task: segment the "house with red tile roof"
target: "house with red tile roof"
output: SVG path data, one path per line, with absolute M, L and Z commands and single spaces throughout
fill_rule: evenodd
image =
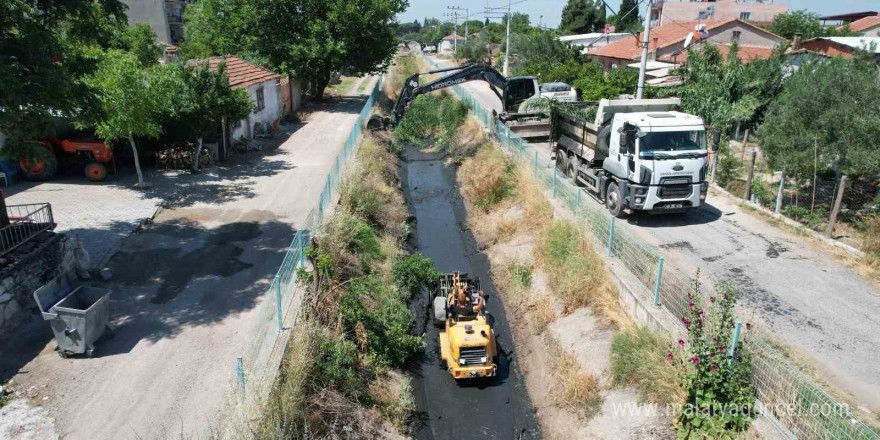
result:
M 717 46 L 722 53 L 727 56 L 733 43 L 738 42 L 739 47 L 738 56 L 745 62 L 761 58 L 768 58 L 776 47 L 785 42 L 784 38 L 746 21 L 738 19 L 725 19 L 721 20 L 699 20 L 683 22 L 675 22 L 651 28 L 649 47 L 649 60 L 679 63 L 686 61 L 687 51 L 683 44 L 690 33 L 694 33 L 692 47 L 698 47 L 702 44 L 711 43 Z M 632 35 L 626 38 L 594 50 L 589 54 L 592 60 L 601 64 L 607 69 L 624 66 L 641 59 L 641 39 Z M 699 25 L 705 26 L 703 32 L 695 31 Z
M 227 56 L 223 57 L 212 57 L 207 59 L 193 60 L 193 63 L 202 64 L 207 62 L 211 69 L 216 70 L 220 63 L 225 63 L 225 74 L 229 79 L 230 87 L 234 89 L 239 88 L 246 89 L 254 103 L 254 110 L 247 119 L 230 123 L 232 131 L 232 139 L 246 138 L 250 139 L 272 127 L 276 127 L 280 122 L 283 106 L 280 96 L 279 80 L 281 76 L 271 71 L 234 56 Z
M 861 18 L 848 24 L 850 30 L 858 33 L 862 36 L 869 37 L 880 37 L 880 16 L 876 15 Z M 842 26 L 837 29 L 842 29 L 846 26 Z

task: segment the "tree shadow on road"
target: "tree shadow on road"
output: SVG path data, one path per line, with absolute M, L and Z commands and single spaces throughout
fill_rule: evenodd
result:
M 226 224 L 215 228 L 207 228 L 194 220 L 176 219 L 166 222 L 147 225 L 128 238 L 121 249 L 108 262 L 114 277 L 107 283 L 97 277 L 82 283 L 111 289 L 111 324 L 116 327 L 114 339 L 103 338 L 96 342 L 95 357 L 101 357 L 127 353 L 142 341 L 155 342 L 176 337 L 189 328 L 216 325 L 229 317 L 250 312 L 260 304 L 264 295 L 269 289 L 295 231 L 290 225 L 273 220 L 258 222 L 245 221 Z M 27 374 L 26 366 L 35 358 L 55 346 L 51 329 L 38 315 L 34 315 L 0 342 L 0 384 L 16 373 Z M 253 324 L 249 323 L 238 331 L 249 333 Z

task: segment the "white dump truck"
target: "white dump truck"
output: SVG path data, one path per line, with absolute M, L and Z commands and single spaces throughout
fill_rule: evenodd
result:
M 708 168 L 706 134 L 702 118 L 676 111 L 680 103 L 678 98 L 671 99 L 609 100 L 574 103 L 563 106 L 554 106 L 551 112 L 551 144 L 556 166 L 567 176 L 605 204 L 612 215 L 620 218 L 627 211 L 648 211 L 654 213 L 684 213 L 703 206 L 708 188 L 706 178 Z M 593 110 L 595 114 L 594 120 L 590 121 Z

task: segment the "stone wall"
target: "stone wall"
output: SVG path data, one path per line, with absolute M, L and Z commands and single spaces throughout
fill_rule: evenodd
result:
M 0 258 L 0 337 L 14 328 L 25 318 L 37 309 L 33 296 L 33 292 L 61 273 L 73 277 L 75 264 L 73 252 L 74 244 L 66 235 L 45 231 L 10 253 Z

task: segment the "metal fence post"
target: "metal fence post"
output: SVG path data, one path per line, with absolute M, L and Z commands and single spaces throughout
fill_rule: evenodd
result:
M 538 162 L 538 152 L 539 151 L 535 150 L 534 159 L 534 172 L 535 176 L 537 176 Z
M 243 360 L 242 356 L 237 356 L 235 365 L 238 384 L 241 394 L 244 395 L 244 390 L 245 384 L 244 379 L 243 364 Z
M 610 220 L 609 236 L 608 241 L 607 253 L 609 257 L 613 256 L 613 249 L 612 251 L 614 235 L 615 227 L 615 217 L 611 215 Z
M 280 274 L 275 276 L 275 290 L 276 306 L 276 310 L 277 328 L 279 333 L 283 331 L 282 303 L 281 302 L 282 298 L 281 291 L 281 279 Z
M 728 366 L 732 365 L 739 340 L 742 326 L 742 322 L 736 322 L 734 326 L 733 333 L 729 349 L 728 356 Z
M 557 176 L 558 168 L 554 168 L 553 176 L 552 189 L 552 197 L 554 197 L 555 199 L 556 193 Z
M 661 257 L 659 260 L 658 269 L 655 285 L 654 294 L 654 307 L 660 307 L 660 302 L 659 298 L 662 280 L 662 277 L 665 259 Z

